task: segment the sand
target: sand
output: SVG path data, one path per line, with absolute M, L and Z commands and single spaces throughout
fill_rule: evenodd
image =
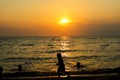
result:
M 61 75 L 60 78 L 58 77 L 56 72 L 23 72 L 7 73 L 3 73 L 2 76 L 2 80 L 120 80 L 120 72 L 119 74 L 120 68 L 115 68 L 113 69 L 100 69 L 89 71 L 73 71 L 69 72 L 71 71 L 64 73 L 66 74 Z
M 106 75 L 91 75 L 93 76 L 89 75 L 76 75 L 78 76 L 74 75 L 72 75 L 66 76 L 68 75 L 64 76 L 61 76 L 59 79 L 58 76 L 38 76 L 30 77 L 32 76 L 26 77 L 6 77 L 2 79 L 5 80 L 120 80 L 120 77 L 119 76 L 114 74 L 115 75 L 111 74 L 113 75 L 108 74 Z

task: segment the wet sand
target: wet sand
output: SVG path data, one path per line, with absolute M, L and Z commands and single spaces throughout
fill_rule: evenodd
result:
M 89 74 L 85 75 L 73 75 L 65 76 L 61 76 L 59 79 L 58 76 L 38 76 L 30 77 L 32 76 L 26 77 L 6 77 L 2 79 L 5 80 L 120 80 L 120 76 L 116 74 L 112 74 L 100 75 L 92 75 Z
M 66 74 L 61 75 L 59 79 L 56 72 L 24 72 L 8 73 L 4 73 L 2 76 L 2 80 L 120 80 L 120 76 L 119 72 L 120 68 L 117 68 L 113 69 L 99 69 L 91 71 L 76 71 L 66 72 Z

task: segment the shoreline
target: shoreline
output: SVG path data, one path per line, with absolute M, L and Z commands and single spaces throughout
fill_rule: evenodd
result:
M 95 75 L 91 74 L 82 74 L 78 75 L 66 75 L 60 76 L 60 79 L 57 75 L 55 76 L 50 75 L 52 76 L 35 76 L 21 77 L 22 76 L 14 77 L 3 77 L 2 80 L 120 80 L 120 75 L 116 74 L 96 74 L 98 75 L 94 74 Z
M 9 77 L 8 79 L 8 77 L 1 79 L 4 80 L 119 80 L 120 78 L 120 76 L 118 75 L 109 74 L 105 75 L 91 75 L 93 76 L 89 75 L 72 75 L 66 76 L 68 75 L 64 76 L 61 76 L 59 79 L 58 76 L 39 76 L 29 77 L 31 76 L 27 77 Z
M 83 70 L 79 71 L 69 71 L 65 73 L 67 74 L 61 75 L 60 80 L 69 80 L 68 78 L 72 78 L 70 80 L 80 80 L 78 79 L 87 80 L 120 80 L 120 67 L 112 69 L 109 68 L 107 69 L 99 69 L 91 71 L 87 71 Z M 58 80 L 58 77 L 56 72 L 16 72 L 14 73 L 3 73 L 2 78 L 2 80 Z

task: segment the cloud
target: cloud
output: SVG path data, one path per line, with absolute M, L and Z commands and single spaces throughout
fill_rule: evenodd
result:
M 59 30 L 55 27 L 47 25 L 45 26 L 46 25 L 36 26 L 9 26 L 11 25 L 7 26 L 9 25 L 0 24 L 0 36 L 58 36 L 62 35 L 71 36 L 69 35 L 76 36 L 120 36 L 120 25 L 119 21 L 118 23 L 113 23 L 109 22 L 111 23 L 95 23 L 85 24 L 81 24 L 79 23 L 75 25 L 76 24 L 74 24 L 68 27 L 70 28 L 65 30 L 66 29 L 60 30 Z
M 73 26 L 74 28 L 73 27 L 74 33 L 75 35 L 82 36 L 120 36 L 120 23 L 118 22 L 110 22 L 102 23 L 98 22 L 100 23 L 96 22 L 97 23 L 93 22 L 91 23 L 85 24 L 81 24 L 79 23 Z
M 93 23 L 95 24 L 91 24 L 87 31 L 91 34 L 93 35 L 106 36 L 120 36 L 120 23 L 99 23 L 101 24 Z

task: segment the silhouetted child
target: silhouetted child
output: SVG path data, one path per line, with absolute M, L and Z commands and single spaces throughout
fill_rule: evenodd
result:
M 58 52 L 57 57 L 58 61 L 57 66 L 58 64 L 58 69 L 57 72 L 59 78 L 61 74 L 61 73 L 65 73 L 65 66 L 60 52 L 59 54 Z
M 82 67 L 84 67 L 83 64 L 82 66 L 80 62 L 77 62 L 76 66 L 78 70 L 79 69 Z
M 2 77 L 3 69 L 0 65 L 0 80 L 2 80 Z
M 18 68 L 18 72 L 22 72 L 22 67 L 19 63 Z

